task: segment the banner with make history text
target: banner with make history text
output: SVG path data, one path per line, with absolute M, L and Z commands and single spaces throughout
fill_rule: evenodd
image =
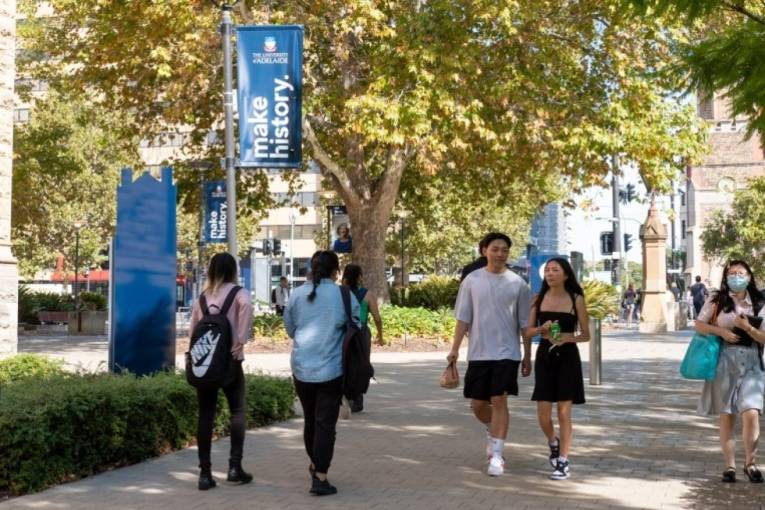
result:
M 298 25 L 276 26 L 237 26 L 237 51 L 240 166 L 245 167 L 280 168 L 296 168 L 301 165 L 302 153 L 302 91 L 303 27 Z

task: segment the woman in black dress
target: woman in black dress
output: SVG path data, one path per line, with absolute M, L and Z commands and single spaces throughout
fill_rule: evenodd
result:
M 568 261 L 562 258 L 553 258 L 546 263 L 543 282 L 539 294 L 534 298 L 530 312 L 528 334 L 543 336 L 537 349 L 534 368 L 535 384 L 532 400 L 537 401 L 538 418 L 540 426 L 547 438 L 550 451 L 549 459 L 553 470 L 550 478 L 558 480 L 568 478 L 570 474 L 568 457 L 572 438 L 572 423 L 571 414 L 572 404 L 581 404 L 585 402 L 581 362 L 577 342 L 589 342 L 589 322 L 583 292 Z M 557 404 L 560 437 L 556 436 L 552 416 L 553 402 Z

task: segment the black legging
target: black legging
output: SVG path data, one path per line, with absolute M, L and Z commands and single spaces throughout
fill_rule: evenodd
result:
M 318 473 L 327 473 L 329 469 L 333 455 L 336 435 L 336 428 L 342 397 L 342 377 L 320 383 L 306 383 L 294 378 L 295 388 L 303 409 L 304 417 L 304 440 L 306 451 Z
M 229 386 L 222 388 L 227 399 L 230 411 L 230 461 L 240 462 L 243 454 L 243 447 L 246 427 L 245 410 L 245 384 L 242 361 L 235 361 L 236 377 Z M 199 405 L 199 413 L 197 434 L 198 452 L 200 468 L 211 468 L 211 444 L 217 404 L 218 390 L 204 390 L 198 389 L 197 393 Z

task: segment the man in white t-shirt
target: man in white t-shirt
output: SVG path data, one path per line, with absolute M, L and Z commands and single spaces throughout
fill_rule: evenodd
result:
M 488 262 L 486 267 L 471 272 L 461 284 L 455 307 L 455 316 L 457 320 L 452 348 L 446 359 L 450 362 L 457 361 L 459 348 L 465 334 L 469 332 L 468 357 L 468 367 L 464 380 L 464 396 L 471 399 L 471 406 L 475 415 L 487 428 L 488 442 L 486 452 L 488 459 L 487 473 L 491 476 L 501 475 L 504 471 L 503 445 L 507 435 L 509 419 L 507 401 L 507 394 L 518 395 L 517 375 L 520 364 L 524 378 L 531 374 L 531 337 L 523 340 L 524 348 L 522 354 L 520 345 L 523 329 L 527 328 L 531 297 L 530 289 L 524 280 L 506 267 L 511 241 L 504 233 L 489 233 L 483 241 Z

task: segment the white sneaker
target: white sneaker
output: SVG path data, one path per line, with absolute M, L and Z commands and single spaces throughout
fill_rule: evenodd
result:
M 504 460 L 501 458 L 496 456 L 492 456 L 489 462 L 487 470 L 487 474 L 490 476 L 501 476 L 504 472 Z
M 557 459 L 556 466 L 553 472 L 549 477 L 553 480 L 562 480 L 566 479 L 570 477 L 570 473 L 569 464 L 568 460 L 562 461 L 564 460 Z

